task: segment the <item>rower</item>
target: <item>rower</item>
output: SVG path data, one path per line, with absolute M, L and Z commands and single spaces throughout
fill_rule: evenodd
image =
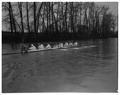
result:
M 64 47 L 68 47 L 68 43 L 66 42 L 64 45 Z
M 48 49 L 52 48 L 51 47 L 49 43 L 46 47 Z
M 22 54 L 27 53 L 28 53 L 27 47 L 28 48 L 25 44 L 22 44 L 21 47 L 21 52 Z
M 70 41 L 69 46 L 73 46 L 73 42 L 72 44 Z
M 63 48 L 63 43 L 60 43 L 59 46 L 61 48 Z
M 53 47 L 54 48 L 56 49 L 59 48 L 59 44 L 55 43 Z
M 78 46 L 78 43 L 76 42 L 75 41 L 74 46 Z
M 30 45 L 29 50 L 36 50 L 36 48 L 32 43 L 31 46 Z
M 44 49 L 44 45 L 42 44 L 38 46 L 38 49 Z
M 61 43 L 60 44 L 59 42 L 58 47 L 61 48 Z
M 56 49 L 57 48 L 59 48 L 57 44 L 56 44 L 52 47 Z

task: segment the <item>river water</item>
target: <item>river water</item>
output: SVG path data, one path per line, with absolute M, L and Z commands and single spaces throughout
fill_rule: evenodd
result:
M 56 50 L 48 51 L 44 51 L 33 53 L 26 54 L 22 55 L 21 54 L 11 55 L 2 55 L 2 92 L 6 93 L 13 92 L 117 92 L 118 86 L 118 75 L 117 50 L 117 38 L 111 38 L 109 39 L 98 40 L 80 41 L 79 44 L 80 48 L 70 49 Z M 19 49 L 19 45 L 11 47 L 9 44 L 3 44 L 2 47 L 2 53 L 10 51 L 8 52 L 18 51 Z

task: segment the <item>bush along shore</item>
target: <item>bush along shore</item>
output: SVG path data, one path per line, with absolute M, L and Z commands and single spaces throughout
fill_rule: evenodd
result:
M 101 39 L 113 37 L 118 37 L 117 32 L 115 33 L 111 33 L 107 35 L 103 34 L 102 35 L 96 34 L 97 35 L 91 34 L 92 35 L 82 34 L 82 35 L 79 33 L 68 33 L 70 32 L 66 33 L 38 33 L 36 37 L 34 34 L 35 33 L 24 33 L 24 38 L 21 36 L 23 36 L 22 34 L 18 32 L 19 33 L 15 33 L 11 34 L 10 32 L 2 32 L 2 43 L 13 43 L 11 42 L 16 43 L 24 43 L 22 42 L 26 43 L 35 42 L 33 43 L 38 42 L 54 42 L 58 41 L 56 42 L 63 41 L 77 40 L 81 40 L 96 39 Z

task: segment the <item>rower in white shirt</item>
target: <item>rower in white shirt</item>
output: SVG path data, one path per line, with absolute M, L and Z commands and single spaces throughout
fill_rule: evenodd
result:
M 59 47 L 57 44 L 52 47 L 55 49 L 59 48 Z
M 51 48 L 50 44 L 47 44 L 46 48 L 48 49 L 52 49 Z
M 59 48 L 63 48 L 63 43 L 60 43 L 59 46 Z
M 32 43 L 31 46 L 27 49 L 32 50 L 36 50 L 36 48 Z
M 38 46 L 38 49 L 44 49 L 44 45 L 42 44 Z
M 70 41 L 69 46 L 73 46 L 73 43 L 71 42 Z
M 68 43 L 66 42 L 64 45 L 65 48 L 68 47 Z
M 76 42 L 75 41 L 74 46 L 78 46 L 78 43 Z

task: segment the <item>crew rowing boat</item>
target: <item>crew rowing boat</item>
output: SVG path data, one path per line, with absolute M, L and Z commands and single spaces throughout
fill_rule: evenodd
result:
M 2 53 L 2 55 L 7 55 L 18 54 L 31 53 L 35 52 L 46 51 L 58 49 L 62 49 L 75 48 L 75 46 L 73 47 L 68 47 L 56 48 L 47 48 L 41 49 L 29 50 L 29 49 L 26 51 L 22 51 L 14 52 L 6 53 Z
M 64 47 L 56 48 L 58 47 L 50 48 L 38 49 L 32 50 L 28 50 L 27 53 L 37 52 L 44 51 L 52 50 L 59 49 L 65 49 L 76 48 L 80 48 L 78 46 L 74 46 L 72 47 Z M 26 51 L 23 51 L 23 53 L 26 53 Z
M 61 49 L 65 50 L 63 49 L 82 49 L 86 48 L 97 47 L 94 45 L 89 45 L 91 46 L 87 46 L 77 47 L 79 46 L 70 47 L 56 48 L 43 49 L 29 50 L 28 49 L 27 53 L 31 53 L 43 51 L 47 51 L 52 50 L 59 49 L 63 50 Z M 21 52 L 20 50 L 19 52 L 5 53 L 1 54 L 4 55 L 8 55 L 19 54 L 23 54 L 27 52 L 25 51 Z

